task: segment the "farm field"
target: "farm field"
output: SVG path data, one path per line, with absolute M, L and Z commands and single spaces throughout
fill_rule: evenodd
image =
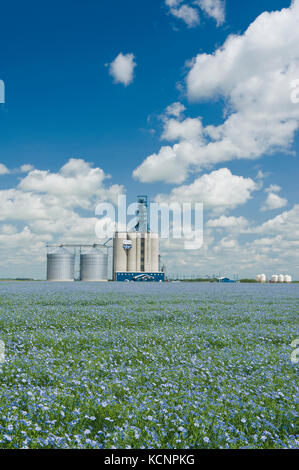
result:
M 240 284 L 226 285 L 189 283 L 149 284 L 12 282 L 1 282 L 0 287 L 0 338 L 5 344 L 6 354 L 0 375 L 0 448 L 264 448 L 298 448 L 296 401 L 298 365 L 291 363 L 291 342 L 298 337 L 299 285 L 254 285 Z

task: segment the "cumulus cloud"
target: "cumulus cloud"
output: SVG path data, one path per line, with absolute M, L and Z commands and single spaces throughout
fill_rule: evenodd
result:
M 133 172 L 133 177 L 145 183 L 157 181 L 162 181 L 180 184 L 187 178 L 187 170 L 184 161 L 179 161 L 176 152 L 176 146 L 173 147 L 169 146 L 163 146 L 158 154 L 154 154 L 149 157 L 138 167 Z
M 199 16 L 197 9 L 184 4 L 178 8 L 172 8 L 170 9 L 170 13 L 174 16 L 184 21 L 186 25 L 190 28 L 192 28 L 198 25 L 200 21 Z
M 0 175 L 8 174 L 27 173 L 33 170 L 34 168 L 34 166 L 30 164 L 26 164 L 22 165 L 19 167 L 12 169 L 7 168 L 4 164 L 0 163 Z
M 165 4 L 170 7 L 175 7 L 182 3 L 183 0 L 165 0 Z
M 69 215 L 65 211 L 63 204 L 55 204 L 53 200 L 48 199 L 39 194 L 40 193 L 26 192 L 14 188 L 10 189 L 0 191 L 0 221 L 26 221 L 27 224 L 29 221 L 39 219 L 47 219 L 54 220 L 59 217 Z
M 91 164 L 81 159 L 70 159 L 56 174 L 49 171 L 33 170 L 20 181 L 18 188 L 21 192 L 44 194 L 53 201 L 57 201 L 62 207 L 66 208 L 79 207 L 85 209 L 90 209 L 95 200 L 108 196 L 110 200 L 114 192 L 118 193 L 119 186 L 111 186 L 108 191 L 103 184 L 107 176 L 101 168 L 93 168 Z
M 170 146 L 164 146 L 157 152 L 149 156 L 145 160 L 134 172 L 134 176 L 144 182 L 163 181 L 174 183 L 183 182 L 191 170 L 199 171 L 205 168 L 210 168 L 219 163 L 236 159 L 257 159 L 264 155 L 281 151 L 290 152 L 299 124 L 299 107 L 290 100 L 290 82 L 299 76 L 299 27 L 299 0 L 296 0 L 289 8 L 269 13 L 265 12 L 258 17 L 242 35 L 229 36 L 223 46 L 219 48 L 212 54 L 199 54 L 191 61 L 190 70 L 186 79 L 187 93 L 190 101 L 202 101 L 210 99 L 224 98 L 226 119 L 219 126 L 209 125 L 202 128 L 198 127 L 198 134 L 178 133 L 176 142 Z M 164 131 L 163 138 L 173 137 Z M 170 172 L 164 171 L 170 163 Z M 190 129 L 190 117 L 186 129 Z M 182 130 L 182 120 L 178 125 Z
M 34 166 L 30 164 L 23 164 L 25 165 L 21 165 L 20 170 L 23 173 L 27 173 L 33 170 L 34 170 Z
M 10 172 L 9 170 L 4 164 L 0 163 L 0 175 L 2 175 L 9 174 Z
M 223 0 L 196 0 L 194 3 L 198 5 L 207 15 L 215 19 L 217 23 L 218 26 L 224 23 L 225 21 L 225 1 Z
M 33 233 L 28 226 L 26 226 L 20 230 L 15 229 L 9 232 L 4 229 L 4 231 L 0 226 L 0 252 L 2 269 L 6 266 L 12 267 L 15 273 L 19 272 L 20 277 L 24 275 L 24 265 L 30 271 L 34 262 L 38 263 L 44 260 L 43 256 L 45 255 L 45 243 L 50 240 L 47 234 L 42 235 Z M 18 266 L 20 266 L 20 270 L 18 270 Z
M 185 110 L 185 106 L 178 102 L 167 107 L 162 117 L 164 129 L 161 138 L 169 142 L 180 141 L 173 146 L 163 146 L 158 153 L 155 153 L 150 156 L 138 167 L 133 171 L 133 177 L 143 182 L 163 181 L 180 184 L 186 179 L 188 172 L 188 165 L 192 158 L 196 165 L 196 154 L 194 154 L 194 145 L 200 141 L 203 142 L 203 128 L 201 118 L 192 119 L 188 118 L 181 120 L 182 114 Z
M 212 209 L 217 212 L 224 211 L 228 209 L 233 209 L 247 202 L 251 197 L 253 191 L 257 190 L 257 184 L 250 178 L 245 178 L 241 176 L 233 175 L 230 170 L 226 168 L 222 168 L 209 174 L 206 174 L 196 179 L 192 184 L 180 186 L 173 189 L 169 195 L 159 194 L 156 198 L 156 202 L 169 202 L 167 203 L 177 202 L 181 203 L 188 202 L 198 203 L 203 202 L 205 208 Z
M 247 226 L 249 222 L 246 218 L 242 216 L 238 217 L 232 216 L 228 216 L 222 215 L 222 216 L 216 219 L 211 219 L 208 221 L 206 225 L 207 227 L 225 229 L 241 229 Z
M 272 193 L 280 192 L 282 188 L 278 185 L 272 184 L 267 188 L 266 187 L 265 192 L 274 192 Z
M 261 208 L 261 211 L 264 211 L 278 209 L 286 206 L 288 202 L 287 199 L 283 198 L 278 195 L 274 193 L 269 193 L 267 197 L 265 202 Z
M 265 192 L 268 193 L 267 197 L 264 203 L 261 208 L 261 211 L 265 211 L 270 210 L 279 209 L 286 206 L 288 202 L 287 199 L 280 197 L 277 193 L 281 191 L 281 187 L 277 185 L 270 185 L 269 187 L 265 189 Z
M 183 20 L 189 28 L 197 26 L 200 22 L 199 11 L 198 9 L 202 10 L 204 13 L 216 20 L 218 26 L 224 23 L 225 19 L 225 2 L 222 0 L 165 0 L 165 4 L 169 7 L 169 13 L 178 18 Z
M 255 229 L 255 233 L 261 234 L 272 235 L 280 235 L 289 240 L 290 239 L 299 240 L 299 204 L 296 204 L 291 210 L 283 212 L 272 219 L 270 219 L 259 226 Z
M 268 176 L 268 174 L 263 172 L 262 170 L 259 170 L 256 176 L 256 179 L 261 180 L 261 181 Z
M 179 102 L 175 102 L 167 107 L 165 112 L 165 116 L 173 116 L 177 118 L 180 118 L 182 114 L 186 109 L 186 108 L 183 104 Z
M 115 83 L 120 83 L 127 86 L 133 82 L 134 76 L 134 70 L 136 66 L 135 57 L 132 53 L 125 54 L 119 53 L 117 57 L 109 65 L 109 73 L 113 78 Z
M 27 262 L 29 256 L 34 257 L 37 267 L 40 260 L 44 261 L 44 252 L 45 242 L 92 242 L 96 240 L 95 228 L 98 220 L 94 215 L 95 206 L 100 202 L 116 202 L 118 194 L 123 193 L 124 187 L 117 185 L 106 185 L 108 177 L 101 168 L 93 166 L 89 163 L 81 159 L 71 159 L 57 172 L 32 170 L 22 178 L 17 186 L 9 189 L 0 190 L 0 255 L 3 266 L 13 263 L 21 264 Z
M 169 141 L 185 140 L 189 141 L 193 139 L 199 138 L 200 135 L 202 135 L 203 128 L 202 124 L 201 119 L 194 119 L 188 118 L 181 122 L 174 119 L 170 119 L 165 122 L 164 129 L 162 136 L 162 139 Z

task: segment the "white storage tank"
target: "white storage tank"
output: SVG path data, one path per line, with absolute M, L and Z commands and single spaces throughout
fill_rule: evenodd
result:
M 257 282 L 261 282 L 261 275 L 260 274 L 256 276 L 256 280 Z
M 280 283 L 284 283 L 284 275 L 280 274 L 278 277 L 278 282 Z
M 271 280 L 272 283 L 278 283 L 278 275 L 272 275 Z
M 266 283 L 267 282 L 267 278 L 265 274 L 261 274 L 260 281 L 262 283 Z
M 80 280 L 85 282 L 92 281 L 108 281 L 108 254 L 98 249 L 94 246 L 84 253 L 80 253 Z
M 290 275 L 286 275 L 284 278 L 284 282 L 287 283 L 292 283 L 292 277 Z
M 47 253 L 47 281 L 56 281 L 60 282 L 67 281 L 74 281 L 75 273 L 75 255 L 67 250 L 63 246 L 55 248 L 51 253 Z

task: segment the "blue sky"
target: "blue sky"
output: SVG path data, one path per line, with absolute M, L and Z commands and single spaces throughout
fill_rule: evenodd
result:
M 50 234 L 40 226 L 46 217 L 32 214 L 16 215 L 15 205 L 19 204 L 24 192 L 37 198 L 55 196 L 55 204 L 61 204 L 75 217 L 93 218 L 93 198 L 89 194 L 89 204 L 70 203 L 67 209 L 63 196 L 59 202 L 58 194 L 32 186 L 29 172 L 40 171 L 56 176 L 69 159 L 80 159 L 91 163 L 90 168 L 101 168 L 109 177 L 103 184 L 101 199 L 112 187 L 123 186 L 131 203 L 138 194 L 148 194 L 153 201 L 160 193 L 167 201 L 173 198 L 173 191 L 183 186 L 190 186 L 199 178 L 227 168 L 233 176 L 252 180 L 257 186 L 236 205 L 206 204 L 205 221 L 215 220 L 221 217 L 245 218 L 248 222 L 246 232 L 220 227 L 207 229 L 207 245 L 198 255 L 198 265 L 190 254 L 182 253 L 186 262 L 181 265 L 177 254 L 181 248 L 176 246 L 160 247 L 170 271 L 197 273 L 224 272 L 226 263 L 228 271 L 251 275 L 266 271 L 282 271 L 299 277 L 299 260 L 292 257 L 298 237 L 290 240 L 275 218 L 284 212 L 290 231 L 297 234 L 298 196 L 298 105 L 293 104 L 277 122 L 269 121 L 265 128 L 265 136 L 258 135 L 261 147 L 253 158 L 240 148 L 240 158 L 229 157 L 225 160 L 199 154 L 200 165 L 187 159 L 182 166 L 176 154 L 174 174 L 186 173 L 182 180 L 154 176 L 164 172 L 165 164 L 159 153 L 162 146 L 172 147 L 176 142 L 161 140 L 165 127 L 174 116 L 165 115 L 166 108 L 176 102 L 185 106 L 183 114 L 174 118 L 180 123 L 200 118 L 206 134 L 208 126 L 221 126 L 230 114 L 237 112 L 244 121 L 244 97 L 236 99 L 237 79 L 233 85 L 231 76 L 221 79 L 225 62 L 230 62 L 230 50 L 224 57 L 222 62 L 216 65 L 217 81 L 212 71 L 213 64 L 194 70 L 194 60 L 200 54 L 211 54 L 220 49 L 230 35 L 244 39 L 239 59 L 244 71 L 254 56 L 258 58 L 256 80 L 269 73 L 269 78 L 288 67 L 290 72 L 285 81 L 299 78 L 297 51 L 286 45 L 287 57 L 276 64 L 272 58 L 285 55 L 282 46 L 289 40 L 284 34 L 288 29 L 280 14 L 281 28 L 276 27 L 274 15 L 265 18 L 269 31 L 273 31 L 273 49 L 269 51 L 258 37 L 259 30 L 252 32 L 254 52 L 246 43 L 245 31 L 265 11 L 289 9 L 291 2 L 280 0 L 243 2 L 210 0 L 210 4 L 220 7 L 226 18 L 217 25 L 216 18 L 208 15 L 207 1 L 154 0 L 150 2 L 130 1 L 53 1 L 47 4 L 29 0 L 9 2 L 1 6 L 0 55 L 0 77 L 6 84 L 5 104 L 0 104 L 0 162 L 6 169 L 0 177 L 0 188 L 3 204 L 12 206 L 12 212 L 2 209 L 1 223 L 4 230 L 0 238 L 5 262 L 1 263 L 0 276 L 29 275 L 41 277 L 43 273 L 43 257 L 29 247 L 33 244 L 40 249 L 46 240 L 53 241 L 69 238 L 71 233 L 58 228 Z M 116 83 L 109 72 L 111 64 L 120 53 L 134 55 L 135 66 L 130 84 Z M 255 93 L 248 107 L 260 97 L 249 85 L 254 78 L 249 66 L 248 71 L 240 73 L 240 83 L 245 85 L 245 93 Z M 261 145 L 281 132 L 274 127 L 288 121 L 295 129 L 283 135 L 278 145 Z M 277 90 L 282 88 L 272 86 L 273 109 L 268 103 L 252 106 L 252 113 L 270 114 L 274 110 Z M 199 24 L 190 24 L 178 16 L 183 5 L 197 12 Z M 292 17 L 297 18 L 298 1 L 289 16 L 290 36 L 294 35 Z M 261 210 L 269 193 L 276 195 L 268 208 Z M 198 197 L 205 199 L 205 187 L 201 179 Z M 147 159 L 153 154 L 157 155 L 155 170 Z M 263 227 L 266 221 L 274 221 L 275 230 Z M 247 251 L 256 256 L 255 261 L 248 264 Z M 251 129 L 243 139 L 257 139 Z M 199 136 L 191 142 L 196 155 Z M 27 257 L 36 260 L 28 271 Z M 230 65 L 232 70 L 238 74 L 240 69 L 237 64 Z M 213 87 L 201 77 L 210 75 Z M 88 231 L 76 236 L 91 238 Z M 133 172 L 141 165 L 141 171 L 133 178 Z M 267 190 L 272 184 L 282 189 Z M 193 68 L 193 78 L 187 81 Z M 184 134 L 183 141 L 191 144 Z M 259 245 L 258 239 L 267 240 Z M 219 154 L 225 152 L 220 145 Z

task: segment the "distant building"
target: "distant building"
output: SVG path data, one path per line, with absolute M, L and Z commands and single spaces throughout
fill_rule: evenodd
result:
M 232 280 L 226 277 L 219 277 L 221 278 L 217 278 L 217 281 L 221 283 L 234 283 L 237 281 L 233 280 Z

